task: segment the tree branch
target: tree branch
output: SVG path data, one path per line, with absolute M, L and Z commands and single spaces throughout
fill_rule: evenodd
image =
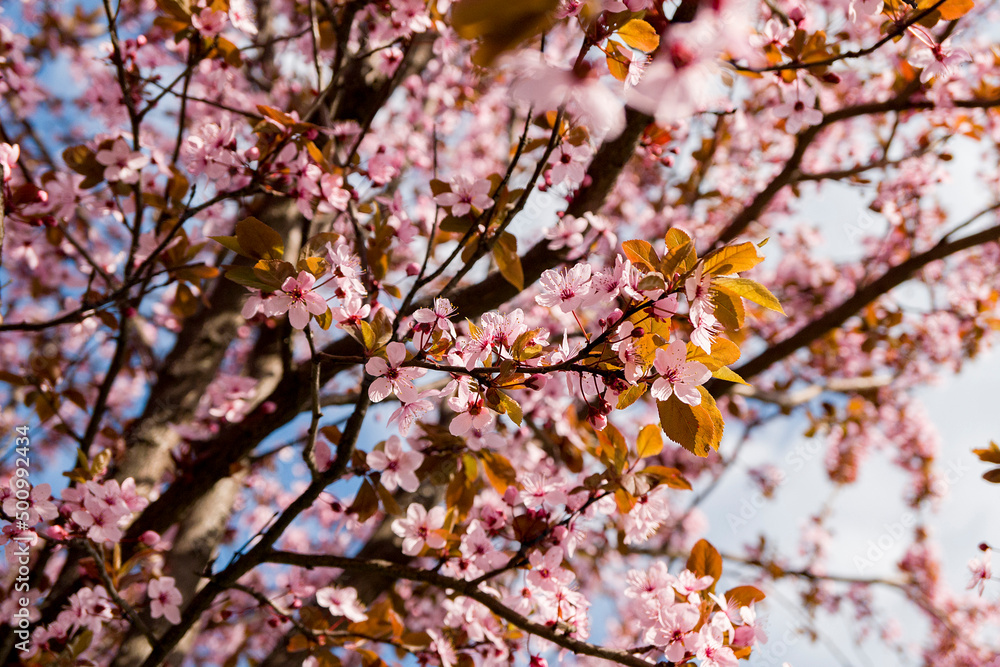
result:
M 578 655 L 588 655 L 631 667 L 650 667 L 650 662 L 626 651 L 610 649 L 572 638 L 553 627 L 532 621 L 506 606 L 501 601 L 469 582 L 448 577 L 437 573 L 379 560 L 363 560 L 323 554 L 303 554 L 284 551 L 271 551 L 266 558 L 268 562 L 308 568 L 323 567 L 338 568 L 347 571 L 374 573 L 391 578 L 427 583 L 446 591 L 454 591 L 483 605 L 497 616 L 526 632 L 549 641 Z M 661 665 L 672 665 L 661 661 Z
M 743 378 L 753 377 L 841 325 L 867 305 L 907 280 L 926 265 L 961 251 L 983 244 L 1000 240 L 1000 224 L 960 239 L 949 241 L 944 239 L 925 252 L 915 255 L 898 265 L 889 269 L 877 279 L 864 286 L 859 286 L 851 297 L 822 316 L 806 325 L 787 338 L 771 345 L 768 349 L 734 370 Z M 712 379 L 706 386 L 716 398 L 733 390 L 735 385 Z

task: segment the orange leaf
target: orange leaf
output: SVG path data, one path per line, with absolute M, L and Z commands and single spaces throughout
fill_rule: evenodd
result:
M 706 539 L 701 539 L 695 545 L 687 562 L 686 567 L 700 577 L 703 576 L 711 576 L 716 582 L 721 577 L 722 571 L 722 558 L 718 551 Z
M 955 20 L 963 16 L 973 9 L 975 5 L 974 0 L 946 0 L 937 10 L 943 19 L 948 21 Z
M 629 46 L 645 53 L 650 53 L 656 50 L 659 44 L 660 39 L 654 28 L 648 23 L 640 19 L 633 19 L 624 25 L 618 32 L 618 36 Z

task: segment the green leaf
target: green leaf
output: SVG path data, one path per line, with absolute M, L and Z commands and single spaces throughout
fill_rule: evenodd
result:
M 325 257 L 326 253 L 326 244 L 335 245 L 337 240 L 341 238 L 339 234 L 332 232 L 321 232 L 311 236 L 308 240 L 302 247 L 299 254 L 299 262 L 309 257 Z
M 736 331 L 743 327 L 745 316 L 745 308 L 741 298 L 735 296 L 723 291 L 715 290 L 711 292 L 712 301 L 715 305 L 715 315 L 725 328 L 731 331 Z
M 493 253 L 496 260 L 499 271 L 507 281 L 519 291 L 524 290 L 524 276 L 520 258 L 518 254 L 516 237 L 508 233 L 503 233 L 498 239 L 493 249 Z
M 704 405 L 692 406 L 682 402 L 673 394 L 667 401 L 656 401 L 661 424 L 664 432 L 669 438 L 697 456 L 705 458 L 712 449 L 717 448 L 721 433 L 717 438 L 715 422 Z
M 249 256 L 255 259 L 282 260 L 284 252 L 283 239 L 279 233 L 261 221 L 253 217 L 249 217 L 236 223 L 236 237 L 243 251 Z
M 402 515 L 402 511 L 392 493 L 387 490 L 380 482 L 375 487 L 378 496 L 386 513 L 390 515 L 397 516 Z
M 510 418 L 513 422 L 519 426 L 522 424 L 523 416 L 522 409 L 518 402 L 502 391 L 496 390 L 498 405 Z
M 713 342 L 710 355 L 706 354 L 703 349 L 689 342 L 687 346 L 686 360 L 699 362 L 705 365 L 710 371 L 714 371 L 722 367 L 727 366 L 737 361 L 740 357 L 740 349 L 734 342 L 722 337 L 718 337 Z
M 690 270 L 696 262 L 697 258 L 694 243 L 690 241 L 677 246 L 669 250 L 658 267 L 660 272 L 666 277 L 672 277 L 676 273 L 683 273 Z
M 634 403 L 645 393 L 647 386 L 644 384 L 636 384 L 638 385 L 633 385 L 619 395 L 616 408 L 620 410 L 628 407 Z
M 764 307 L 784 315 L 785 314 L 779 302 L 767 288 L 753 280 L 742 278 L 725 278 L 719 277 L 712 280 L 712 285 L 716 288 L 734 295 L 742 297 Z
M 553 12 L 558 6 L 558 0 L 507 0 L 500 2 L 493 0 L 461 0 L 451 6 L 451 25 L 463 39 L 479 39 L 479 46 L 473 57 L 474 64 L 484 67 L 490 66 L 497 56 L 547 29 L 554 20 Z
M 680 246 L 691 242 L 691 237 L 684 231 L 678 228 L 671 228 L 666 232 L 664 239 L 665 245 L 668 250 L 672 250 Z
M 88 189 L 97 185 L 104 180 L 103 174 L 106 167 L 96 160 L 96 153 L 84 145 L 67 147 L 62 154 L 63 160 L 70 169 L 86 177 L 79 187 L 83 189 Z
M 622 243 L 623 252 L 633 265 L 646 272 L 650 272 L 655 271 L 659 267 L 660 261 L 655 251 L 650 243 L 644 240 L 628 240 Z
M 244 266 L 227 266 L 224 276 L 232 281 L 244 286 L 260 290 L 264 292 L 272 292 L 280 289 L 280 283 L 270 279 L 266 280 L 259 277 L 252 267 Z
M 209 238 L 219 243 L 229 250 L 241 256 L 247 257 L 248 256 L 242 249 L 236 236 L 210 236 Z
M 644 458 L 657 455 L 663 450 L 663 442 L 660 428 L 654 424 L 645 426 L 641 429 L 637 438 L 637 453 L 639 458 Z
M 632 19 L 618 30 L 618 35 L 622 41 L 630 47 L 646 53 L 652 53 L 658 47 L 660 39 L 652 25 L 640 19 Z
M 764 259 L 757 254 L 756 246 L 749 241 L 738 245 L 724 247 L 704 257 L 703 273 L 715 275 L 725 275 L 742 272 L 751 269 Z
M 501 496 L 505 493 L 508 487 L 516 485 L 516 473 L 513 467 L 505 457 L 498 453 L 488 450 L 480 450 L 479 456 L 483 464 L 483 468 L 490 483 Z
M 376 347 L 376 336 L 371 326 L 367 321 L 361 320 L 359 323 L 359 327 L 361 331 L 363 343 L 367 351 L 373 351 Z
M 643 469 L 640 474 L 646 475 L 658 484 L 664 484 L 672 488 L 683 490 L 691 490 L 692 487 L 690 483 L 677 468 L 655 465 L 657 466 L 649 466 Z
M 742 378 L 739 374 L 727 367 L 724 366 L 712 371 L 712 376 L 718 379 L 735 383 L 752 386 Z

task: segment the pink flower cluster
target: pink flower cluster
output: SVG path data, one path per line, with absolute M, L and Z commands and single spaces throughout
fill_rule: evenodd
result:
M 63 502 L 59 511 L 70 518 L 68 528 L 70 532 L 83 534 L 89 539 L 98 543 L 118 543 L 123 537 L 122 526 L 130 520 L 134 513 L 139 512 L 147 506 L 149 501 L 137 494 L 134 480 L 130 477 L 120 484 L 115 480 L 109 480 L 103 483 L 89 481 L 81 485 L 65 489 L 62 493 Z
M 257 289 L 250 288 L 251 295 L 243 307 L 242 316 L 248 319 L 261 312 L 267 317 L 275 317 L 287 313 L 292 327 L 302 330 L 308 325 L 312 316 L 320 316 L 327 312 L 327 300 L 318 293 L 317 277 L 304 269 L 294 277 L 289 276 L 283 282 L 279 290 L 271 293 L 264 293 Z M 335 316 L 342 327 L 357 323 L 371 312 L 371 307 L 367 304 L 362 305 L 361 298 L 368 294 L 360 278 L 360 260 L 345 244 L 339 243 L 335 247 L 327 243 L 326 259 L 330 267 L 330 280 L 336 285 L 336 294 L 342 298 L 344 304 L 336 308 Z
M 707 597 L 719 610 L 709 613 L 706 609 L 705 591 L 714 581 L 710 576 L 699 577 L 687 569 L 677 576 L 671 575 L 663 562 L 656 562 L 647 570 L 629 570 L 628 587 L 623 594 L 638 605 L 637 615 L 640 620 L 640 641 L 658 647 L 668 661 L 677 663 L 696 657 L 702 667 L 734 667 L 739 663 L 732 648 L 752 646 L 756 641 L 765 642 L 767 637 L 756 625 L 756 615 L 752 606 L 733 605 L 723 597 L 707 593 Z

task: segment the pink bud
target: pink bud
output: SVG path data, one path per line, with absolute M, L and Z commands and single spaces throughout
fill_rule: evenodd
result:
M 271 414 L 275 412 L 277 407 L 273 401 L 265 401 L 260 407 L 260 408 L 264 414 Z
M 245 156 L 247 160 L 252 161 L 259 159 L 260 155 L 260 151 L 256 146 L 252 146 L 245 151 Z
M 519 501 L 519 494 L 517 489 L 513 486 L 509 486 L 506 490 L 503 497 L 505 503 L 512 507 L 516 505 Z
M 61 526 L 50 526 L 46 532 L 46 537 L 54 541 L 61 541 L 68 538 L 68 532 Z
M 407 276 L 415 276 L 419 274 L 420 270 L 420 266 L 415 262 L 411 262 L 406 265 L 405 270 Z
M 139 539 L 140 542 L 149 547 L 156 545 L 160 540 L 159 534 L 154 531 L 149 530 L 144 532 Z

